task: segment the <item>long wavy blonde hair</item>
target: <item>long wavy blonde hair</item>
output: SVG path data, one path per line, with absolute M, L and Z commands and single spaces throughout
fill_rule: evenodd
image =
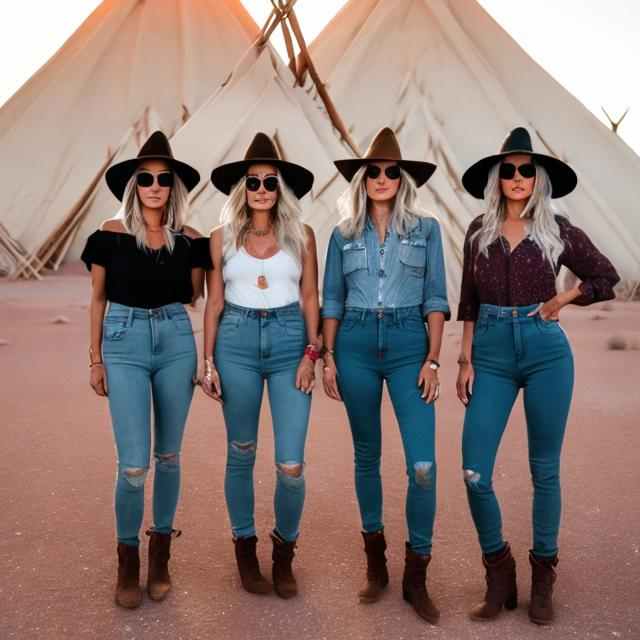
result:
M 278 184 L 278 196 L 274 219 L 274 232 L 277 245 L 294 257 L 299 264 L 302 260 L 302 253 L 306 246 L 307 238 L 301 218 L 302 211 L 299 200 L 283 179 L 281 173 L 277 170 Z M 220 222 L 225 225 L 223 248 L 223 255 L 226 262 L 241 245 L 251 223 L 251 213 L 246 200 L 245 176 L 243 176 L 232 188 L 220 214 Z
M 535 164 L 536 170 L 536 179 L 532 193 L 520 216 L 527 221 L 526 228 L 526 234 L 539 247 L 545 258 L 555 270 L 559 258 L 564 249 L 564 242 L 561 237 L 559 227 L 555 217 L 556 211 L 551 201 L 552 186 L 546 170 L 540 164 Z M 484 193 L 485 211 L 481 228 L 471 236 L 471 242 L 477 242 L 477 251 L 488 257 L 488 248 L 500 235 L 501 228 L 506 217 L 506 199 L 502 191 L 499 174 L 500 161 L 490 169 Z
M 174 233 L 181 230 L 185 223 L 188 210 L 188 192 L 184 184 L 175 172 L 172 172 L 174 182 L 162 216 L 161 224 L 164 228 L 165 244 L 169 252 L 173 251 L 175 244 Z M 136 171 L 128 181 L 124 193 L 122 211 L 122 220 L 127 232 L 135 236 L 138 247 L 144 250 L 149 250 L 146 226 L 142 214 L 137 190 Z
M 368 210 L 368 197 L 366 191 L 366 173 L 367 165 L 363 164 L 354 175 L 348 187 L 338 199 L 336 205 L 340 216 L 339 229 L 344 237 L 350 239 L 356 238 L 363 233 Z M 401 167 L 401 179 L 390 220 L 391 229 L 400 236 L 408 236 L 418 217 L 436 217 L 431 213 L 420 208 L 417 203 L 417 190 L 415 180 Z

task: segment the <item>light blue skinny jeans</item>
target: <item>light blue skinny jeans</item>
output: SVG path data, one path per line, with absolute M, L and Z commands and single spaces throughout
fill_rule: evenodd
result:
M 306 394 L 295 387 L 296 374 L 307 340 L 304 320 L 298 303 L 268 310 L 252 309 L 226 303 L 219 323 L 215 352 L 216 367 L 220 377 L 224 415 L 227 433 L 227 459 L 225 477 L 225 495 L 234 537 L 255 536 L 253 471 L 256 457 L 258 427 L 265 380 L 267 385 L 274 432 L 276 479 L 274 501 L 276 532 L 284 541 L 294 541 L 298 536 L 305 495 L 304 450 L 311 404 L 311 394 Z M 286 470 L 299 467 L 299 475 L 292 475 Z
M 194 389 L 192 380 L 196 366 L 196 351 L 190 320 L 182 304 L 174 303 L 155 309 L 134 308 L 111 302 L 105 318 L 102 347 L 108 386 L 108 397 L 118 458 L 118 468 L 115 492 L 115 509 L 118 540 L 132 546 L 138 546 L 144 510 L 144 487 L 151 456 L 151 408 L 153 403 L 153 446 L 155 465 L 153 496 L 153 529 L 161 533 L 171 533 L 179 496 L 180 480 L 180 452 L 184 429 Z M 131 475 L 131 471 L 145 469 L 143 475 Z
M 527 427 L 530 470 L 534 489 L 532 514 L 533 532 L 533 553 L 545 557 L 554 556 L 558 550 L 558 535 L 561 513 L 560 456 L 572 394 L 574 370 L 572 353 L 567 337 L 557 321 L 545 321 L 537 314 L 531 318 L 526 315 L 538 305 L 522 307 L 501 307 L 482 304 L 480 308 L 473 339 L 472 356 L 474 379 L 471 398 L 466 409 L 462 441 L 463 469 L 469 504 L 483 553 L 488 554 L 498 552 L 506 544 L 503 537 L 501 511 L 493 488 L 492 477 L 497 451 L 512 408 L 520 389 L 524 389 L 524 405 Z

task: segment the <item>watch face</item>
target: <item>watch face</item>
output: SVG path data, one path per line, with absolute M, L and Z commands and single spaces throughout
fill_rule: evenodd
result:
M 438 367 L 436 364 L 432 363 L 430 363 L 430 368 L 437 371 Z

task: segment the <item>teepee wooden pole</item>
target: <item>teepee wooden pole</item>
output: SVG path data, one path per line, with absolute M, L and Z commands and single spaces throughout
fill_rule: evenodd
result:
M 326 108 L 332 123 L 355 154 L 359 156 L 360 152 L 356 143 L 347 129 L 339 115 L 336 108 L 331 99 L 314 66 L 309 53 L 293 8 L 288 11 L 288 17 L 291 28 L 297 40 L 301 55 L 305 62 L 307 69 Z

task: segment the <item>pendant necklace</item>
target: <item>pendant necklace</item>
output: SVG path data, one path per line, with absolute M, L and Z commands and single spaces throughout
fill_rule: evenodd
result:
M 249 254 L 254 260 L 258 260 L 260 263 L 260 273 L 257 277 L 257 287 L 262 290 L 269 288 L 269 285 L 266 277 L 264 274 L 264 259 L 254 258 Z M 270 230 L 270 226 L 267 230 L 261 231 L 261 235 L 266 235 Z M 252 244 L 248 235 L 244 244 Z M 249 229 L 255 233 L 255 229 Z

